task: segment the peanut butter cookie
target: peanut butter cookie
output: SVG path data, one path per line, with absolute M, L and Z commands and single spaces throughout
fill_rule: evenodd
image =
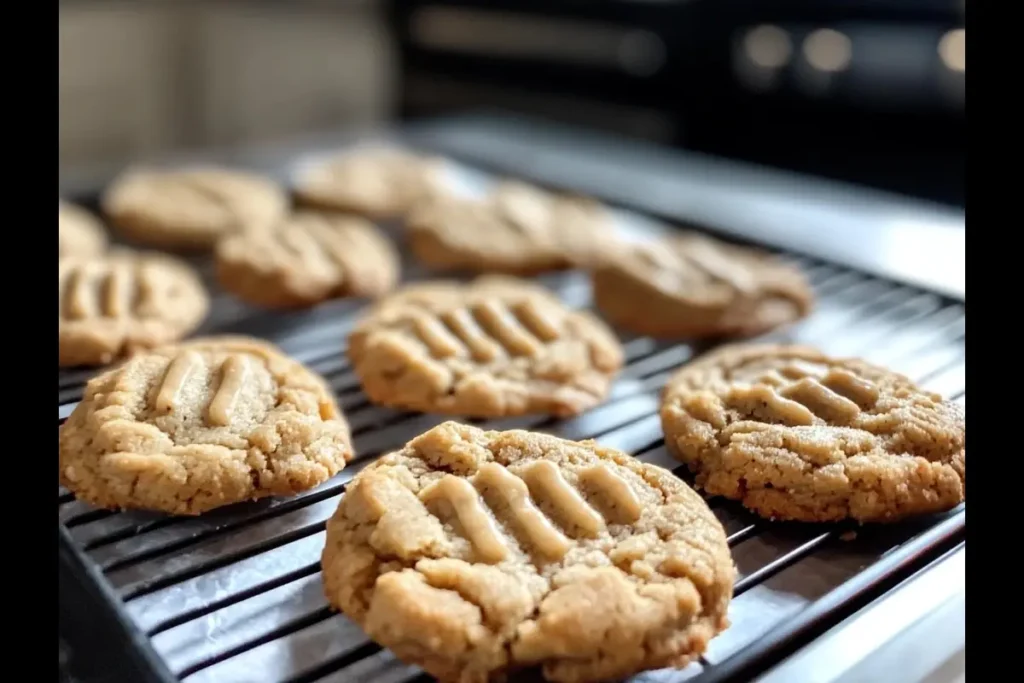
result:
M 612 332 L 588 313 L 570 311 L 553 296 L 526 282 L 515 288 L 513 278 L 483 278 L 469 284 L 442 282 L 418 285 L 385 298 L 359 323 L 349 338 L 348 353 L 366 395 L 375 403 L 400 409 L 481 417 L 493 417 L 533 413 L 548 413 L 563 417 L 577 414 L 601 402 L 623 361 L 621 347 Z
M 139 169 L 127 171 L 108 189 L 103 198 L 103 208 L 115 228 L 126 237 L 137 243 L 172 249 L 201 249 L 211 247 L 222 237 L 236 232 L 266 227 L 282 217 L 288 206 L 288 199 L 283 190 L 270 179 L 240 171 L 206 167 L 166 171 Z
M 508 181 L 499 184 L 483 199 L 457 197 L 449 194 L 438 194 L 418 206 L 407 219 L 407 237 L 411 251 L 425 266 L 444 271 L 496 272 L 525 275 L 577 267 L 589 267 L 601 262 L 610 251 L 615 236 L 609 218 L 601 204 L 584 198 L 556 195 L 519 182 Z
M 104 364 L 125 353 L 174 341 L 194 330 L 206 316 L 209 306 L 209 298 L 199 276 L 184 262 L 172 257 L 152 253 L 118 250 L 96 257 L 70 257 L 59 260 L 59 366 Z
M 88 382 L 83 399 L 59 431 L 60 483 L 88 503 L 105 508 L 139 508 L 193 516 L 223 505 L 275 495 L 289 495 L 317 486 L 341 470 L 353 456 L 348 427 L 322 379 L 266 342 L 236 337 L 197 340 L 140 353 Z
M 852 519 L 862 522 L 886 522 L 956 507 L 965 497 L 965 417 L 959 407 L 919 388 L 903 376 L 859 360 L 830 358 L 813 349 L 795 346 L 748 345 L 724 347 L 679 370 L 664 389 L 661 416 L 667 448 L 697 474 L 697 483 L 709 493 L 737 500 L 767 518 L 813 522 Z
M 663 338 L 699 338 L 756 335 L 806 316 L 812 308 L 813 294 L 803 275 L 796 269 L 777 262 L 768 254 L 753 249 L 731 245 L 693 233 L 685 233 L 646 243 L 637 243 L 626 248 L 615 258 L 596 269 L 593 275 L 594 298 L 598 309 L 613 324 L 631 332 Z
M 237 234 L 223 239 L 216 248 L 216 269 L 219 282 L 226 289 L 251 304 L 271 308 L 299 308 L 311 306 L 326 300 L 347 297 L 377 297 L 394 288 L 399 276 L 399 258 L 392 245 L 370 222 L 357 218 L 301 211 L 284 219 L 271 229 Z
M 467 283 L 457 280 L 438 279 L 413 282 L 403 286 L 378 302 L 370 310 L 370 314 L 377 314 L 383 311 L 412 307 L 433 311 L 438 311 L 462 304 L 467 296 Z M 546 299 L 553 305 L 558 306 L 562 305 L 555 294 L 536 282 L 506 275 L 481 275 L 473 280 L 470 287 L 473 296 L 515 300 L 528 296 Z
M 81 207 L 59 200 L 59 257 L 76 256 L 92 256 L 100 254 L 107 248 L 107 238 L 104 228 L 97 218 Z
M 564 682 L 618 680 L 647 669 L 684 666 L 703 652 L 709 640 L 726 627 L 735 571 L 722 526 L 698 494 L 667 471 L 591 441 L 576 442 L 524 431 L 498 432 L 447 422 L 410 441 L 404 448 L 377 461 L 355 476 L 328 526 L 322 565 L 326 597 L 379 643 L 442 681 L 484 683 L 517 669 L 539 667 L 547 680 Z
M 398 150 L 386 148 L 349 151 L 326 161 L 314 164 L 298 174 L 295 184 L 295 192 L 300 202 L 308 206 L 322 209 L 350 212 L 381 220 L 401 217 L 415 204 L 438 189 L 441 184 L 443 162 L 439 159 L 419 156 Z

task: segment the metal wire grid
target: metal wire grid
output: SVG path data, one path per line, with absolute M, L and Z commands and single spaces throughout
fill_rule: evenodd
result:
M 241 505 L 186 519 L 137 512 L 123 513 L 95 510 L 59 489 L 59 520 L 122 599 L 125 609 L 178 677 L 190 683 L 353 681 L 398 682 L 427 677 L 370 641 L 352 622 L 328 609 L 320 584 L 319 563 L 326 521 L 336 508 L 348 480 L 373 459 L 446 418 L 405 413 L 369 405 L 344 356 L 344 337 L 355 321 L 356 303 L 329 304 L 310 313 L 272 316 L 253 312 L 224 295 L 217 295 L 205 332 L 240 332 L 265 336 L 327 378 L 350 421 L 359 458 L 330 482 L 298 496 Z M 713 641 L 705 656 L 685 670 L 647 673 L 636 681 L 685 681 L 709 670 L 936 522 L 936 518 L 882 528 L 864 528 L 850 541 L 850 527 L 768 523 L 730 502 L 714 499 L 709 502 L 726 529 L 739 572 L 730 617 L 733 626 Z M 785 257 L 804 270 L 818 294 L 817 311 L 802 323 L 762 339 L 813 344 L 834 355 L 857 355 L 905 373 L 923 386 L 965 405 L 965 307 L 936 295 L 807 259 Z M 674 370 L 704 348 L 625 336 L 626 365 L 607 402 L 577 418 L 560 421 L 534 416 L 478 422 L 489 428 L 532 428 L 574 439 L 595 438 L 647 461 L 676 468 L 664 448 L 657 412 L 659 390 Z M 542 278 L 572 307 L 589 307 L 589 285 L 581 273 Z M 85 379 L 95 371 L 72 371 L 59 374 L 59 423 L 65 419 L 81 395 Z

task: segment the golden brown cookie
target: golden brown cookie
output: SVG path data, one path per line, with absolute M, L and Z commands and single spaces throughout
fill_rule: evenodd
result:
M 126 237 L 138 243 L 173 249 L 199 249 L 211 247 L 222 237 L 239 231 L 260 229 L 276 222 L 287 211 L 288 199 L 282 188 L 270 179 L 246 172 L 208 167 L 166 171 L 143 169 L 130 170 L 116 180 L 103 196 L 103 209 L 116 229 Z
M 587 313 L 571 311 L 553 297 L 527 282 L 515 289 L 513 278 L 483 278 L 469 284 L 439 282 L 399 291 L 380 302 L 357 326 L 348 340 L 348 354 L 365 393 L 374 403 L 399 409 L 481 417 L 492 417 L 546 412 L 558 416 L 573 416 L 601 402 L 624 359 L 617 339 L 599 320 Z
M 388 219 L 402 216 L 415 204 L 441 187 L 443 162 L 439 159 L 419 156 L 395 149 L 381 148 L 346 152 L 328 160 L 314 164 L 299 174 L 295 183 L 296 197 L 305 205 L 322 209 L 351 212 L 377 219 Z
M 106 249 L 107 243 L 106 233 L 100 221 L 87 211 L 81 207 L 59 200 L 59 257 L 76 256 L 92 256 L 100 254 Z
M 117 250 L 98 257 L 70 257 L 59 260 L 59 366 L 104 364 L 125 353 L 174 341 L 193 331 L 207 315 L 209 298 L 199 276 L 184 261 L 160 254 Z
M 444 271 L 494 272 L 525 275 L 577 267 L 589 267 L 601 262 L 611 250 L 615 238 L 609 217 L 601 204 L 584 198 L 556 195 L 519 182 L 508 181 L 499 184 L 483 199 L 457 197 L 450 194 L 438 194 L 416 207 L 408 218 L 406 225 L 409 247 L 419 261 L 431 268 Z
M 575 442 L 526 431 L 498 432 L 447 422 L 410 441 L 403 449 L 380 459 L 355 476 L 328 526 L 321 566 L 327 598 L 380 644 L 444 682 L 483 683 L 520 668 L 539 667 L 549 681 L 617 680 L 647 669 L 684 666 L 703 652 L 709 640 L 726 627 L 735 571 L 722 526 L 699 495 L 667 471 L 591 441 Z
M 219 242 L 216 251 L 216 269 L 218 280 L 225 289 L 251 304 L 271 308 L 299 308 L 311 306 L 329 299 L 349 297 L 377 297 L 391 290 L 397 282 L 399 274 L 399 258 L 391 243 L 370 223 L 362 219 L 322 213 L 300 212 L 287 217 L 271 229 L 233 235 Z
M 807 315 L 812 308 L 813 296 L 810 286 L 798 270 L 778 262 L 770 255 L 753 249 L 731 245 L 694 233 L 685 233 L 650 242 L 631 245 L 593 273 L 594 304 L 613 325 L 634 333 L 669 338 L 699 338 L 755 335 L 797 320 Z
M 459 305 L 464 301 L 467 291 L 467 283 L 457 280 L 436 279 L 409 283 L 382 299 L 369 309 L 369 315 L 375 315 L 386 310 L 411 307 L 435 311 Z M 554 305 L 562 305 L 554 293 L 537 283 L 512 276 L 500 275 L 482 275 L 473 280 L 471 286 L 473 296 L 482 297 L 518 299 L 528 295 L 547 299 Z
M 138 354 L 88 382 L 83 399 L 59 431 L 60 483 L 86 502 L 104 508 L 139 508 L 193 516 L 223 505 L 275 495 L 289 495 L 315 487 L 340 471 L 353 456 L 348 427 L 322 379 L 269 343 L 237 337 L 219 337 L 188 342 Z
M 661 413 L 667 448 L 697 474 L 697 483 L 709 493 L 734 499 L 763 516 L 776 519 L 816 522 L 850 518 L 863 522 L 883 522 L 950 509 L 965 497 L 965 417 L 958 406 L 918 388 L 906 377 L 856 359 L 832 359 L 815 350 L 800 346 L 739 345 L 720 348 L 685 367 L 670 379 L 664 391 Z

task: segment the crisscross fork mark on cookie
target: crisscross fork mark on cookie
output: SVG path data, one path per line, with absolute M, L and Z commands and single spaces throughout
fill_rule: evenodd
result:
M 267 230 L 234 235 L 218 243 L 216 264 L 218 281 L 228 290 L 252 304 L 274 308 L 306 307 L 327 299 L 351 296 L 378 296 L 393 288 L 398 278 L 398 257 L 388 240 L 370 223 L 362 219 L 309 212 L 300 212 L 289 216 Z
M 598 309 L 614 323 L 631 332 L 662 338 L 751 336 L 802 318 L 811 311 L 813 295 L 808 283 L 799 270 L 775 261 L 770 254 L 745 247 L 723 243 L 695 234 L 684 234 L 635 244 L 622 250 L 619 257 L 593 271 L 594 298 Z
M 183 173 L 167 177 L 163 191 L 169 196 L 173 195 L 176 201 L 203 203 L 219 211 L 229 212 L 233 205 L 233 196 L 230 191 L 234 186 L 224 183 L 224 178 L 201 172 L 197 174 Z
M 506 213 L 504 224 L 511 232 L 523 238 L 535 241 L 539 243 L 551 242 L 550 219 L 550 209 L 543 206 L 532 206 L 525 208 L 505 209 Z
M 514 183 L 502 183 L 483 198 L 465 198 L 452 195 L 438 195 L 416 207 L 407 220 L 410 247 L 416 257 L 432 268 L 526 274 L 596 264 L 606 258 L 615 239 L 614 227 L 604 209 L 595 202 L 549 194 L 539 189 Z
M 556 511 L 565 529 L 576 529 L 584 536 L 593 537 L 606 528 L 606 517 L 596 510 L 566 481 L 557 465 L 549 461 L 535 461 L 515 471 L 493 462 L 482 465 L 471 479 L 448 474 L 421 492 L 419 498 L 426 506 L 441 500 L 451 507 L 462 531 L 484 563 L 497 564 L 510 557 L 512 549 L 495 520 L 504 515 L 538 553 L 554 561 L 560 560 L 573 546 L 573 541 L 535 504 L 534 499 Z M 594 495 L 607 510 L 607 515 L 622 523 L 636 522 L 642 512 L 641 503 L 626 481 L 603 464 L 596 464 L 580 473 L 581 484 L 592 489 Z M 487 504 L 486 495 L 495 496 L 507 510 L 507 516 L 496 512 Z
M 216 371 L 219 376 L 219 385 L 213 394 L 206 411 L 206 422 L 212 426 L 226 426 L 230 424 L 236 407 L 245 386 L 249 380 L 251 372 L 250 361 L 246 356 L 236 354 L 227 356 Z M 195 351 L 186 351 L 172 360 L 155 394 L 154 405 L 157 413 L 163 415 L 170 414 L 180 408 L 182 392 L 193 375 L 203 370 L 204 364 L 201 355 Z
M 636 253 L 641 263 L 665 274 L 671 273 L 678 281 L 679 287 L 718 283 L 723 284 L 745 295 L 754 295 L 758 289 L 755 276 L 750 269 L 750 259 L 724 253 L 722 249 L 697 238 L 693 238 L 680 243 L 658 243 L 639 247 Z
M 481 362 L 491 362 L 505 356 L 533 356 L 540 352 L 545 344 L 560 338 L 561 327 L 530 298 L 509 304 L 495 299 L 487 299 L 437 314 L 422 312 L 413 315 L 413 328 L 419 341 L 426 345 L 434 357 L 441 359 L 451 357 L 470 357 Z
M 870 411 L 876 404 L 880 395 L 877 385 L 846 370 L 838 368 L 816 369 L 800 364 L 791 364 L 759 376 L 753 384 L 738 384 L 730 388 L 723 397 L 726 407 L 753 416 L 762 421 L 794 426 L 815 424 L 816 420 L 838 424 L 850 424 L 864 411 Z
M 274 233 L 280 246 L 303 261 L 307 262 L 327 259 L 343 269 L 352 265 L 353 254 L 360 254 L 363 250 L 375 248 L 371 239 L 364 231 L 339 229 L 333 227 L 326 221 L 306 216 L 302 221 Z
M 99 257 L 75 257 L 60 259 L 58 276 L 59 362 L 62 366 L 106 363 L 127 352 L 153 347 L 179 338 L 196 328 L 208 311 L 209 300 L 201 280 L 188 265 L 173 258 L 150 253 L 119 250 Z
M 254 192 L 272 192 L 270 182 L 254 177 L 249 177 L 216 170 L 194 170 L 168 174 L 159 178 L 161 184 L 159 188 L 164 200 L 171 204 L 183 207 L 199 207 L 216 213 L 217 218 L 233 228 L 246 227 L 246 223 L 270 205 L 271 199 L 255 197 Z M 261 198 L 263 202 L 253 203 Z
M 348 352 L 363 389 L 373 402 L 401 409 L 485 417 L 542 412 L 564 416 L 578 414 L 603 399 L 613 376 L 622 365 L 622 352 L 613 334 L 599 320 L 584 312 L 571 311 L 547 293 L 539 294 L 527 287 L 522 293 L 489 284 L 437 285 L 401 290 L 370 311 L 350 336 Z
M 139 168 L 127 171 L 108 188 L 102 199 L 103 208 L 115 228 L 134 241 L 176 248 L 209 248 L 221 237 L 239 231 L 266 227 L 281 217 L 287 209 L 287 198 L 281 188 L 271 180 L 247 172 L 209 167 L 195 167 L 190 169 L 164 170 Z
M 59 317 L 66 320 L 86 320 L 96 318 L 118 318 L 134 316 L 145 306 L 153 292 L 153 284 L 146 270 L 126 260 L 115 260 L 88 261 L 73 260 L 63 261 L 59 264 Z
M 497 189 L 492 198 L 495 207 L 505 226 L 513 232 L 526 238 L 542 241 L 549 241 L 551 237 L 551 224 L 557 204 L 561 199 L 547 194 L 538 189 L 515 183 L 505 183 Z
M 440 159 L 417 156 L 397 149 L 367 149 L 348 153 L 314 164 L 299 175 L 296 189 L 299 199 L 309 204 L 352 211 L 384 218 L 402 214 L 421 198 L 430 195 L 438 184 L 443 165 Z

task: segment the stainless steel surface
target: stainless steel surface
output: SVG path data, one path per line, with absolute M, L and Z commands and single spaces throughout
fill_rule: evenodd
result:
M 344 357 L 344 335 L 353 323 L 357 304 L 341 302 L 300 314 L 261 316 L 220 293 L 207 331 L 260 331 L 327 378 L 352 422 L 359 459 L 331 481 L 300 496 L 232 507 L 196 518 L 172 519 L 153 514 L 95 512 L 60 490 L 59 517 L 123 599 L 129 613 L 175 672 L 188 682 L 251 683 L 258 681 L 406 681 L 421 674 L 375 646 L 346 617 L 329 612 L 321 589 L 318 563 L 324 537 L 323 526 L 342 495 L 344 483 L 376 456 L 446 418 L 405 414 L 367 404 Z M 892 367 L 962 403 L 965 399 L 965 307 L 940 296 L 803 257 L 788 257 L 806 272 L 818 295 L 818 306 L 812 318 L 765 338 L 814 344 L 829 352 L 860 355 Z M 705 657 L 683 672 L 668 671 L 645 674 L 637 680 L 672 682 L 695 676 L 742 649 L 915 534 L 920 527 L 864 528 L 853 541 L 843 541 L 841 528 L 768 524 L 727 502 L 711 502 L 727 531 L 741 577 L 730 613 L 733 626 L 713 641 Z M 663 449 L 656 396 L 670 373 L 696 351 L 688 345 L 625 337 L 627 364 L 608 402 L 580 417 L 555 423 L 533 416 L 487 422 L 493 428 L 533 427 L 575 439 L 593 438 L 667 467 L 676 466 Z M 591 301 L 588 281 L 578 272 L 543 278 L 570 306 L 587 307 Z M 60 419 L 71 411 L 87 372 L 61 374 Z M 623 213 L 619 224 L 633 234 L 658 228 L 649 221 Z M 455 177 L 481 182 L 485 176 L 464 168 Z
M 951 683 L 964 677 L 965 623 L 965 547 L 961 547 L 909 579 L 894 590 L 817 639 L 814 643 L 758 679 L 758 683 L 789 683 L 798 679 L 802 683 L 855 683 L 879 681 L 898 681 L 902 683 Z

